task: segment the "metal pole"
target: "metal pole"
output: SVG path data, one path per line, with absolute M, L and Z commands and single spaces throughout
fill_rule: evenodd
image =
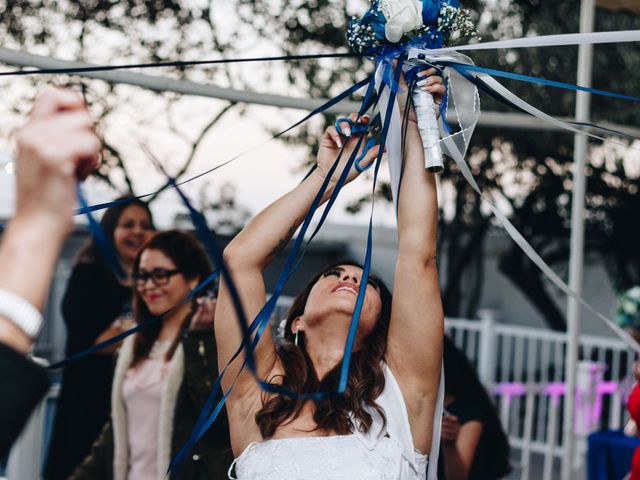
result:
M 105 72 L 89 72 L 77 73 L 72 75 L 102 80 L 113 84 L 122 83 L 136 86 L 154 91 L 169 91 L 186 95 L 199 96 L 240 102 L 311 111 L 324 103 L 326 99 L 295 98 L 278 95 L 243 91 L 202 84 L 185 80 L 172 79 L 124 70 Z M 478 127 L 491 128 L 567 132 L 557 126 L 526 114 L 518 113 L 483 111 L 478 123 Z M 40 56 L 0 47 L 0 64 L 22 67 L 32 67 L 41 69 L 83 67 L 96 66 L 85 62 L 63 60 L 51 57 Z M 358 110 L 360 104 L 353 102 L 344 101 L 330 108 L 326 112 L 341 114 Z M 633 137 L 640 138 L 640 128 L 601 122 L 601 126 L 625 133 Z M 451 113 L 447 120 L 452 123 L 457 123 L 455 116 Z M 561 121 L 572 122 L 573 118 L 558 117 Z M 0 78 L 0 82 L 12 81 L 8 78 Z
M 126 70 L 115 70 L 99 72 L 87 72 L 72 74 L 89 78 L 98 79 L 115 84 L 120 83 L 132 85 L 159 92 L 169 91 L 189 95 L 223 99 L 231 101 L 305 110 L 312 110 L 323 104 L 327 100 L 318 99 L 296 98 L 264 93 L 230 89 L 190 81 L 143 74 Z M 0 47 L 0 63 L 22 67 L 33 67 L 41 69 L 58 69 L 96 66 L 83 62 L 62 60 L 54 58 L 30 54 Z M 353 102 L 342 102 L 327 109 L 327 113 L 341 113 L 353 111 L 357 111 L 360 105 Z
M 580 304 L 574 299 L 569 297 L 567 315 L 567 356 L 565 364 L 565 374 L 566 388 L 563 431 L 564 455 L 562 465 L 562 480 L 571 480 L 574 476 L 575 437 L 574 428 L 575 396 L 580 324 Z M 584 249 L 584 208 L 586 184 L 585 171 L 587 148 L 587 136 L 576 134 L 574 141 L 574 167 L 572 201 L 571 236 L 571 247 L 569 271 L 569 287 L 582 296 Z M 578 59 L 577 84 L 588 87 L 591 85 L 592 57 L 592 45 L 580 45 Z M 594 27 L 595 7 L 595 0 L 582 0 L 580 14 L 580 33 L 592 32 Z M 589 121 L 590 95 L 584 92 L 578 92 L 576 98 L 576 121 Z

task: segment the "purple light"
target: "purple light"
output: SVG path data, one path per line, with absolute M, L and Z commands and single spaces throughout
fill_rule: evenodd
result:
M 597 381 L 595 389 L 595 399 L 590 414 L 587 418 L 596 423 L 601 413 L 602 405 L 602 397 L 605 395 L 612 395 L 621 391 L 624 384 L 613 381 Z M 513 397 L 526 395 L 526 385 L 518 382 L 505 382 L 496 385 L 493 390 L 494 394 L 504 397 L 509 406 Z M 546 385 L 542 394 L 550 396 L 553 405 L 558 406 L 561 397 L 566 394 L 566 385 L 562 382 L 553 382 Z M 576 405 L 580 408 L 583 396 L 588 392 L 581 392 L 579 389 L 576 393 Z
M 597 394 L 603 395 L 610 394 L 614 394 L 618 390 L 619 386 L 618 382 L 612 381 L 603 381 L 598 384 L 596 388 Z
M 502 383 L 495 386 L 494 392 L 499 395 L 506 397 L 506 404 L 510 405 L 512 397 L 524 395 L 526 392 L 525 385 L 521 383 Z

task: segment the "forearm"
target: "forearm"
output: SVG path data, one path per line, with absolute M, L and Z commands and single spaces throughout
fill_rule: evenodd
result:
M 112 324 L 99 335 L 94 342 L 94 345 L 97 345 L 112 338 L 117 335 L 121 334 L 125 331 L 122 327 L 116 326 Z M 117 351 L 120 347 L 122 342 L 118 342 L 103 348 L 96 352 L 96 354 L 108 355 L 112 354 Z
M 462 457 L 455 444 L 451 445 L 445 445 L 443 449 L 445 464 L 445 478 L 448 480 L 466 480 L 469 472 L 469 466 Z
M 446 478 L 453 480 L 466 480 L 470 473 L 477 448 L 482 435 L 483 427 L 482 423 L 478 420 L 473 420 L 463 424 L 460 428 L 454 443 L 449 443 L 444 445 L 444 449 Z
M 226 259 L 247 268 L 255 268 L 262 270 L 286 245 L 303 221 L 309 210 L 322 185 L 323 179 L 314 172 L 292 190 L 277 200 L 262 211 L 243 229 L 229 245 L 225 252 Z M 335 184 L 331 181 L 322 199 L 322 204 L 330 197 Z
M 41 225 L 34 221 L 29 222 L 25 219 L 16 218 L 6 229 L 0 248 L 0 287 L 22 297 L 38 309 L 42 310 L 48 293 L 52 273 L 65 236 L 53 226 Z M 22 352 L 26 352 L 30 347 L 32 340 L 11 322 L 7 319 L 0 317 L 0 341 Z
M 409 255 L 413 258 L 429 261 L 435 258 L 436 250 L 438 210 L 436 182 L 435 175 L 426 171 L 424 165 L 424 152 L 419 132 L 416 123 L 409 120 L 406 135 L 406 147 L 403 162 L 403 172 L 400 192 L 398 200 L 398 219 L 399 253 L 403 255 Z

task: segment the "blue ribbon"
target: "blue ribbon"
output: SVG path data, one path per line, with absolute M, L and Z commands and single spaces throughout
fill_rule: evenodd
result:
M 91 229 L 96 241 L 96 246 L 100 249 L 108 263 L 115 269 L 120 268 L 115 250 L 100 227 L 91 214 L 91 212 L 126 203 L 152 195 L 152 193 L 133 198 L 127 198 L 116 201 L 88 206 L 79 186 L 77 188 L 77 195 L 81 208 L 76 211 L 76 215 L 84 214 L 88 216 Z M 156 318 L 151 319 L 126 331 L 65 359 L 49 367 L 50 369 L 59 368 L 88 356 L 100 350 L 120 341 L 130 335 L 155 323 L 185 302 L 190 300 L 193 296 L 189 296 L 179 304 L 173 307 Z M 307 115 L 299 122 L 276 134 L 273 138 L 279 137 L 315 115 L 329 108 L 367 84 L 371 84 L 371 77 L 359 82 L 328 101 Z M 218 276 L 220 272 L 216 270 L 211 278 L 203 282 L 194 289 L 194 294 L 200 290 Z M 197 177 L 178 183 L 171 177 L 168 183 L 175 186 L 184 184 L 196 178 Z M 203 244 L 207 245 L 206 235 L 203 235 Z M 370 99 L 370 94 L 365 97 L 367 103 Z M 210 171 L 220 168 L 221 164 Z M 208 254 L 212 250 L 209 244 Z
M 89 356 L 104 348 L 108 347 L 121 341 L 127 337 L 160 321 L 167 315 L 171 313 L 186 303 L 190 302 L 198 293 L 214 281 L 219 275 L 219 271 L 216 271 L 211 274 L 198 285 L 180 302 L 166 311 L 145 321 L 126 331 L 112 337 L 81 352 L 67 357 L 63 360 L 48 367 L 48 369 L 58 369 Z
M 202 217 L 192 206 L 173 179 L 169 177 L 169 182 L 176 190 L 189 210 L 199 235 L 216 264 L 220 266 L 223 277 L 227 281 L 232 298 L 243 332 L 243 341 L 241 346 L 221 372 L 214 385 L 190 438 L 171 464 L 171 468 L 175 467 L 185 456 L 195 442 L 199 440 L 216 418 L 231 391 L 232 386 L 224 395 L 210 416 L 206 416 L 212 405 L 224 374 L 230 363 L 237 357 L 244 347 L 246 352 L 245 361 L 250 370 L 263 389 L 276 393 L 298 397 L 320 399 L 335 392 L 316 392 L 302 395 L 262 381 L 256 373 L 253 351 L 263 332 L 274 308 L 278 297 L 284 285 L 300 262 L 301 258 L 293 265 L 306 230 L 315 211 L 319 205 L 330 180 L 339 162 L 343 149 L 324 180 L 323 185 L 310 209 L 302 228 L 290 253 L 287 264 L 282 273 L 275 292 L 249 327 L 246 324 L 246 318 L 235 286 L 222 261 L 222 251 L 211 242 L 212 235 Z M 322 225 L 340 189 L 345 182 L 355 156 L 363 139 L 361 138 L 341 176 L 336 186 L 322 218 L 315 231 L 307 243 L 307 247 Z M 373 88 L 371 81 L 362 106 L 369 104 Z M 161 165 L 147 149 L 147 153 L 157 166 L 164 171 Z M 248 341 L 256 327 L 258 328 L 256 335 L 250 345 Z
M 452 63 L 449 66 L 457 71 L 465 78 L 476 86 L 482 91 L 501 103 L 515 110 L 528 115 L 532 115 L 531 114 L 511 102 L 485 83 L 482 79 L 471 74 L 465 68 L 458 68 L 461 66 L 466 66 L 466 64 Z M 632 139 L 636 139 L 636 137 L 624 132 L 588 122 L 577 122 L 573 121 L 568 123 L 581 127 L 585 127 L 597 129 L 618 135 L 624 137 Z M 579 90 L 585 88 L 574 85 L 567 84 L 571 90 Z
M 272 136 L 268 141 L 276 139 L 302 124 L 314 116 L 319 114 L 331 107 L 337 104 L 371 82 L 373 77 L 368 77 L 360 81 L 318 107 L 297 122 Z M 132 202 L 137 199 L 141 200 L 147 197 L 155 195 L 167 188 L 168 182 L 158 190 L 146 194 L 117 201 L 91 205 L 85 205 L 73 212 L 76 216 L 92 212 L 106 209 L 116 205 Z M 219 164 L 214 167 L 175 184 L 179 185 L 183 185 L 209 174 L 244 156 L 247 152 L 235 156 L 230 159 Z M 0 229 L 6 228 L 7 224 L 0 224 Z
M 197 441 L 215 420 L 235 384 L 235 379 L 218 404 L 209 415 L 223 376 L 228 366 L 244 348 L 246 355 L 245 363 L 257 380 L 263 390 L 297 398 L 318 400 L 344 391 L 347 385 L 349 366 L 365 289 L 359 292 L 346 343 L 337 392 L 311 392 L 300 394 L 263 381 L 257 376 L 253 351 L 263 332 L 284 286 L 301 261 L 308 246 L 319 230 L 345 181 L 363 139 L 362 137 L 343 171 L 317 227 L 298 257 L 304 235 L 342 155 L 341 151 L 310 208 L 287 259 L 285 266 L 278 280 L 274 294 L 265 304 L 252 323 L 248 325 L 236 288 L 222 260 L 222 249 L 215 244 L 213 234 L 208 228 L 201 214 L 194 209 L 179 187 L 209 173 L 237 159 L 240 155 L 196 176 L 178 183 L 170 176 L 166 185 L 176 189 L 192 218 L 197 232 L 209 255 L 221 269 L 212 275 L 222 274 L 228 284 L 244 337 L 239 349 L 221 372 L 202 411 L 189 441 L 170 465 L 175 466 L 188 452 L 188 447 Z M 391 92 L 388 109 L 383 124 L 380 152 L 375 162 L 374 191 L 391 117 L 392 107 L 398 88 L 401 68 L 391 69 L 393 59 L 400 56 L 399 65 L 403 64 L 400 52 L 413 45 L 406 45 L 393 51 L 389 50 L 377 60 L 384 63 L 383 78 Z M 473 71 L 562 88 L 586 91 L 596 94 L 636 101 L 640 98 L 516 74 L 462 64 L 448 63 L 467 78 L 473 77 L 466 71 Z M 356 84 L 310 113 L 297 123 L 273 136 L 277 138 L 340 101 L 365 85 L 369 85 L 359 116 L 363 114 L 373 98 L 372 93 L 373 82 L 371 77 Z M 100 349 L 117 342 L 129 335 L 157 321 L 171 311 L 190 299 L 201 287 L 197 287 L 185 300 L 160 316 L 152 319 L 106 341 L 50 367 L 55 368 L 84 357 Z M 89 213 L 131 200 L 126 200 L 89 206 L 84 200 L 80 202 L 81 207 L 75 214 L 88 214 L 91 230 L 101 231 L 99 226 Z M 369 226 L 362 284 L 366 285 L 370 269 L 372 242 L 372 210 Z M 95 233 L 96 242 L 103 251 L 108 251 L 108 243 L 104 244 Z M 136 198 L 142 198 L 155 194 L 154 192 Z M 440 111 L 447 109 L 444 101 Z M 612 131 L 592 124 L 586 125 Z M 475 79 L 474 83 L 481 85 L 481 81 Z M 200 285 L 209 283 L 214 277 Z M 485 91 L 491 90 L 484 84 Z M 254 331 L 256 336 L 251 340 Z
M 373 209 L 375 194 L 375 189 L 379 170 L 381 163 L 387 136 L 392 116 L 396 93 L 391 89 L 384 120 L 380 143 L 380 147 L 374 171 L 372 207 L 369 222 L 369 226 L 367 238 L 367 247 L 360 286 L 367 285 L 370 270 L 372 246 L 372 235 Z M 342 363 L 338 389 L 338 393 L 343 393 L 347 386 L 350 360 L 359 322 L 362 307 L 366 291 L 366 288 L 360 288 L 351 322 L 347 339 L 347 345 Z M 402 69 L 403 60 L 400 58 L 395 72 L 394 79 L 396 85 L 399 80 Z
M 119 259 L 117 252 L 111 240 L 105 234 L 98 223 L 93 216 L 90 211 L 86 211 L 86 215 L 89 222 L 89 226 L 93 240 L 99 252 L 103 257 L 107 264 L 111 266 L 116 276 L 120 280 L 126 280 L 127 274 L 124 270 Z M 76 195 L 80 206 L 84 208 L 88 206 L 79 183 L 76 186 Z
M 51 68 L 45 69 L 21 70 L 17 70 L 5 72 L 0 72 L 0 77 L 9 76 L 20 76 L 46 74 L 73 74 L 91 72 L 110 71 L 124 69 L 139 69 L 167 67 L 174 67 L 181 68 L 200 65 L 209 65 L 239 63 L 265 62 L 276 61 L 295 61 L 330 58 L 351 58 L 360 57 L 363 55 L 351 52 L 349 53 L 334 53 L 280 56 L 260 57 L 208 60 L 184 61 L 174 61 L 128 64 L 104 65 L 94 65 L 83 67 Z
M 171 463 L 170 470 L 179 464 L 186 456 L 196 442 L 201 438 L 216 419 L 230 394 L 241 371 L 246 364 L 263 390 L 299 398 L 319 400 L 337 392 L 317 392 L 302 394 L 262 381 L 257 374 L 253 352 L 264 331 L 278 299 L 286 283 L 300 263 L 309 245 L 319 231 L 345 182 L 363 138 L 361 137 L 337 183 L 319 222 L 315 230 L 310 237 L 297 260 L 298 255 L 304 235 L 316 210 L 337 167 L 344 150 L 344 147 L 329 171 L 304 220 L 300 231 L 288 256 L 285 266 L 282 270 L 271 298 L 267 301 L 250 326 L 240 325 L 243 332 L 243 340 L 240 346 L 220 373 L 202 410 L 190 437 Z M 245 359 L 237 375 L 212 412 L 209 414 L 224 375 L 228 367 L 238 356 L 243 349 L 245 350 Z M 358 116 L 363 115 L 373 99 L 373 82 L 370 82 Z M 353 345 L 345 344 L 345 357 L 349 356 Z M 238 313 L 238 319 L 243 322 L 247 322 L 245 316 Z M 257 327 L 257 333 L 249 345 L 249 340 Z
M 640 97 L 631 96 L 629 95 L 586 87 L 568 83 L 555 81 L 537 77 L 509 72 L 467 64 L 450 62 L 442 62 L 443 65 L 451 66 L 458 71 L 462 70 L 488 74 L 494 76 L 531 83 L 545 85 L 575 91 L 581 91 L 604 96 L 637 102 L 640 102 Z

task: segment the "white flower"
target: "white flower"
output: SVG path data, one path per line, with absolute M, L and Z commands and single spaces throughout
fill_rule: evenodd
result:
M 622 308 L 623 310 L 626 314 L 633 315 L 637 313 L 638 307 L 636 303 L 632 301 L 626 300 L 625 299 L 622 303 Z
M 385 36 L 387 40 L 393 43 L 399 42 L 404 34 L 416 29 L 422 25 L 422 2 L 418 0 L 381 0 L 380 4 L 384 15 L 387 22 L 385 26 Z
M 626 296 L 627 296 L 635 300 L 640 300 L 640 286 L 636 286 L 626 291 Z

